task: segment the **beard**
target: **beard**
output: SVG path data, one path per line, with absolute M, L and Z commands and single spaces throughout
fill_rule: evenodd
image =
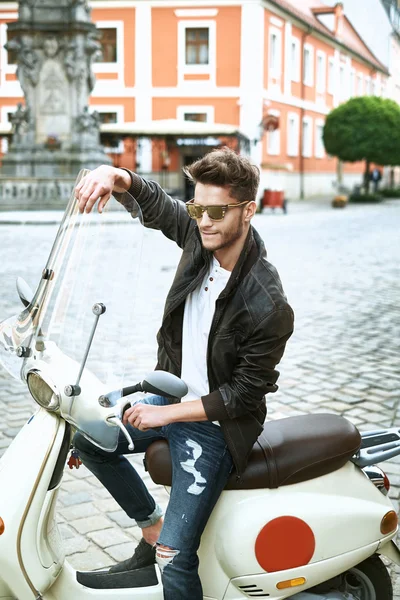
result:
M 242 237 L 244 229 L 244 225 L 240 219 L 238 222 L 229 229 L 224 231 L 219 231 L 212 235 L 208 236 L 203 234 L 201 230 L 200 231 L 202 243 L 203 247 L 207 250 L 213 252 L 233 246 L 237 241 L 239 239 Z

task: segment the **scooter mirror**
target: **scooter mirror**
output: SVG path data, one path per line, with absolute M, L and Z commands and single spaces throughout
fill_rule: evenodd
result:
M 16 284 L 17 291 L 20 299 L 22 303 L 25 307 L 28 307 L 32 300 L 34 296 L 34 294 L 30 287 L 24 279 L 20 277 L 17 277 Z
M 142 390 L 151 393 L 163 396 L 170 396 L 178 398 L 184 397 L 188 392 L 188 387 L 184 381 L 172 374 L 161 370 L 157 370 L 152 372 L 146 376 L 142 383 Z

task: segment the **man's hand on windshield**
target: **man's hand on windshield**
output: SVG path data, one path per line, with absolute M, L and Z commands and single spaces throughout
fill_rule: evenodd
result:
M 131 184 L 131 179 L 129 173 L 121 169 L 106 165 L 102 165 L 86 175 L 75 188 L 75 196 L 79 202 L 79 211 L 82 212 L 90 213 L 98 200 L 98 212 L 101 213 L 111 196 L 113 191 L 122 193 L 128 190 Z
M 134 427 L 142 431 L 156 427 L 168 425 L 171 421 L 169 417 L 169 406 L 160 406 L 144 404 L 138 402 L 132 407 L 126 410 L 123 417 L 124 424 L 130 423 Z

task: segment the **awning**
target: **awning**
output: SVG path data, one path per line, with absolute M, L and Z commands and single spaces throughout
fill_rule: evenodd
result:
M 213 136 L 236 136 L 245 137 L 239 130 L 237 126 L 233 125 L 192 121 L 183 121 L 174 119 L 153 120 L 146 123 L 140 122 L 112 123 L 102 124 L 100 128 L 101 133 L 106 133 L 122 135 L 131 135 L 135 137 L 150 137 L 173 136 L 179 137 L 186 136 L 198 136 L 202 137 Z
M 116 135 L 139 137 L 158 137 L 173 136 L 179 138 L 205 138 L 209 137 L 214 138 L 220 136 L 236 136 L 246 140 L 246 136 L 239 131 L 238 127 L 234 125 L 188 121 L 181 121 L 173 119 L 167 119 L 165 120 L 157 120 L 145 123 L 138 122 L 110 123 L 100 125 L 100 133 Z M 12 132 L 12 123 L 0 123 L 0 135 L 10 135 Z M 216 144 L 219 140 L 213 140 Z M 181 145 L 186 145 L 183 141 Z M 194 144 L 197 141 L 192 140 Z

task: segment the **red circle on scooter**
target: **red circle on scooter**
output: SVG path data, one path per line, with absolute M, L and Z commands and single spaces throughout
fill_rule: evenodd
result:
M 257 537 L 255 545 L 255 553 L 258 562 L 263 569 L 268 572 L 274 572 L 303 566 L 309 563 L 315 551 L 315 539 L 313 531 L 306 522 L 296 517 L 290 516 L 282 516 L 271 521 L 264 526 Z

